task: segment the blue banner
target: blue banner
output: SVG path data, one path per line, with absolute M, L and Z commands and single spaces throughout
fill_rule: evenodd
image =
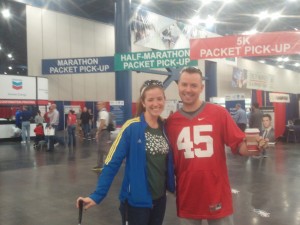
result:
M 110 112 L 114 115 L 114 119 L 116 123 L 117 127 L 121 127 L 125 122 L 124 113 L 124 101 L 110 101 Z
M 90 73 L 97 73 L 110 72 L 114 72 L 114 57 L 112 56 L 110 57 L 99 57 L 77 58 L 54 59 L 46 59 L 42 60 L 42 74 L 44 75 L 61 74 L 67 74 Z

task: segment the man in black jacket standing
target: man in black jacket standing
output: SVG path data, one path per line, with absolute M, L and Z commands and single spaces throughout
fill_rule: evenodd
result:
M 89 138 L 90 126 L 89 122 L 90 120 L 90 116 L 89 112 L 88 112 L 86 107 L 84 107 L 80 117 L 82 129 L 83 129 L 84 136 L 82 137 L 85 139 Z

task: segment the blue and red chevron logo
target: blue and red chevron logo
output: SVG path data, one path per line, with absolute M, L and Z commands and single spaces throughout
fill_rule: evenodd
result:
M 23 88 L 23 85 L 22 80 L 17 79 L 13 79 L 12 82 L 12 88 L 16 90 L 19 90 Z

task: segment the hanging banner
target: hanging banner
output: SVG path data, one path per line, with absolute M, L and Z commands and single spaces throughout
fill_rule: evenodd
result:
M 263 72 L 259 72 L 247 71 L 247 88 L 250 89 L 265 90 L 274 91 L 274 83 L 275 75 L 273 74 L 267 74 Z
M 269 93 L 269 96 L 270 102 L 275 102 L 286 103 L 290 103 L 290 96 L 289 94 L 277 93 Z
M 189 49 L 178 49 L 176 50 L 154 51 L 140 52 L 136 52 L 120 54 L 115 54 L 115 71 L 128 70 L 137 70 L 155 68 L 161 68 L 172 67 L 170 68 L 183 67 L 188 65 L 191 66 L 196 66 L 198 61 L 190 61 L 190 53 Z
M 218 37 L 195 39 L 191 39 L 190 42 L 191 55 L 190 56 L 192 60 L 200 59 L 217 58 L 240 57 L 260 56 L 273 55 L 287 55 L 296 54 L 300 53 L 300 32 L 271 32 L 269 33 L 262 33 L 251 35 L 226 36 L 222 37 Z
M 76 58 L 54 59 L 46 59 L 42 60 L 42 73 L 43 75 L 48 74 L 46 75 L 61 74 L 67 74 L 90 73 L 97 73 L 110 72 L 114 72 L 114 58 L 112 57 L 90 57 L 88 58 Z

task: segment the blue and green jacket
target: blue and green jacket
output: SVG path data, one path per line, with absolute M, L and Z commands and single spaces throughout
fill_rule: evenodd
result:
M 105 161 L 105 165 L 99 178 L 95 192 L 90 195 L 90 198 L 94 200 L 98 204 L 102 201 L 107 194 L 112 182 L 120 167 L 124 159 L 126 158 L 126 163 L 123 181 L 119 197 L 120 201 L 124 202 L 127 200 L 130 205 L 136 207 L 145 207 L 152 208 L 152 198 L 150 189 L 147 178 L 146 155 L 146 147 L 145 130 L 147 126 L 143 113 L 141 116 L 129 120 L 124 124 L 111 147 L 109 152 Z M 172 153 L 170 149 L 167 159 L 167 182 L 166 187 L 171 192 L 175 192 L 175 185 Z M 164 136 L 165 132 L 163 132 Z

